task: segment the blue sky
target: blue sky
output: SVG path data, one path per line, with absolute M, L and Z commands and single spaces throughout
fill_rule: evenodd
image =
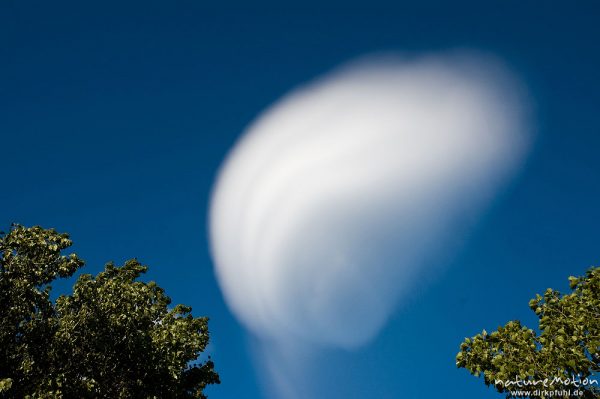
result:
M 356 5 L 345 2 L 316 5 L 206 6 L 197 1 L 153 2 L 45 2 L 4 0 L 0 5 L 0 131 L 3 146 L 0 224 L 5 230 L 11 222 L 52 227 L 71 233 L 75 251 L 87 261 L 86 272 L 97 273 L 107 260 L 121 262 L 134 256 L 150 266 L 149 278 L 157 281 L 177 303 L 191 304 L 196 315 L 209 315 L 213 342 L 211 352 L 224 383 L 207 391 L 211 398 L 262 398 L 260 368 L 255 368 L 246 332 L 228 310 L 215 279 L 209 254 L 206 224 L 209 195 L 220 163 L 242 131 L 261 111 L 291 89 L 356 56 L 376 51 L 424 52 L 466 47 L 500 56 L 530 89 L 538 132 L 536 143 L 522 172 L 497 199 L 466 240 L 463 249 L 439 276 L 419 288 L 372 344 L 354 353 L 328 352 L 327 367 L 317 377 L 321 394 L 333 398 L 428 398 L 441 393 L 450 398 L 502 397 L 454 366 L 454 356 L 462 339 L 485 328 L 489 330 L 512 319 L 535 323 L 526 303 L 532 296 L 548 287 L 567 289 L 567 277 L 600 262 L 598 235 L 600 184 L 600 122 L 597 111 L 600 98 L 599 4 L 591 1 L 574 4 L 506 1 L 493 7 L 476 2 L 432 2 Z

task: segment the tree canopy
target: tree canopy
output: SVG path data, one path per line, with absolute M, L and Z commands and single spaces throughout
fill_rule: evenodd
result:
M 588 270 L 584 277 L 569 277 L 571 293 L 563 295 L 554 289 L 547 289 L 543 296 L 539 294 L 528 303 L 539 319 L 539 328 L 538 332 L 524 326 L 518 321 L 512 321 L 490 333 L 485 331 L 471 338 L 465 339 L 456 358 L 456 367 L 465 368 L 477 377 L 482 375 L 486 385 L 495 387 L 498 392 L 505 393 L 507 398 L 527 395 L 531 398 L 546 398 L 551 396 L 552 391 L 570 392 L 569 397 L 600 398 L 600 391 L 596 380 L 600 380 L 600 297 L 600 267 L 595 267 Z
M 210 340 L 206 317 L 192 317 L 190 306 L 170 306 L 171 300 L 156 283 L 137 281 L 147 268 L 134 259 L 119 267 L 109 262 L 98 276 L 80 274 L 71 295 L 63 295 L 52 301 L 50 296 L 51 284 L 55 279 L 71 276 L 85 264 L 76 254 L 62 254 L 72 243 L 68 235 L 36 226 L 31 228 L 13 225 L 8 233 L 0 233 L 0 398 L 205 398 L 203 391 L 208 384 L 220 383 L 211 358 L 198 360 Z

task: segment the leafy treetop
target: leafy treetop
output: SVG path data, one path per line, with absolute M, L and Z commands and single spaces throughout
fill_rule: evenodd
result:
M 513 397 L 511 391 L 528 391 L 531 398 L 545 398 L 544 391 L 576 389 L 583 391 L 583 398 L 600 398 L 600 392 L 594 379 L 600 379 L 597 375 L 600 371 L 600 266 L 588 270 L 584 277 L 569 277 L 571 293 L 563 295 L 556 290 L 548 289 L 543 296 L 538 295 L 528 303 L 539 319 L 539 334 L 528 328 L 521 325 L 519 321 L 512 321 L 490 333 L 485 331 L 471 338 L 465 339 L 456 358 L 456 367 L 465 368 L 478 378 L 482 374 L 486 385 L 495 387 L 498 392 L 507 394 L 507 398 Z M 573 380 L 577 381 L 580 387 L 573 385 Z
M 220 383 L 211 358 L 203 362 L 197 359 L 207 346 L 209 337 L 206 317 L 192 317 L 190 307 L 179 305 L 170 308 L 171 300 L 156 283 L 137 281 L 148 269 L 135 260 L 127 261 L 121 268 L 110 263 L 96 277 L 86 273 L 80 276 L 74 286 L 72 294 L 60 296 L 54 303 L 50 299 L 51 282 L 60 277 L 70 277 L 85 263 L 74 254 L 63 255 L 62 251 L 72 245 L 69 236 L 50 229 L 13 225 L 8 234 L 0 234 L 0 398 L 205 398 L 203 391 L 208 384 Z

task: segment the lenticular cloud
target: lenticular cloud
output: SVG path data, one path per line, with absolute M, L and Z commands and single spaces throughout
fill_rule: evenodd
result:
M 229 154 L 220 172 L 210 207 L 210 231 L 217 276 L 225 298 L 234 313 L 255 335 L 281 342 L 292 341 L 352 349 L 369 342 L 381 329 L 392 312 L 426 273 L 439 266 L 439 255 L 461 240 L 523 159 L 530 141 L 521 111 L 524 105 L 519 87 L 497 62 L 463 54 L 406 59 L 391 56 L 366 58 L 347 65 L 292 91 L 258 117 Z

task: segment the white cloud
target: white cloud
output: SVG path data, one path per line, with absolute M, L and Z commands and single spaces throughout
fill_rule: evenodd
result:
M 247 130 L 223 164 L 213 195 L 210 213 L 211 244 L 218 279 L 228 304 L 239 319 L 257 336 L 274 341 L 352 348 L 364 345 L 374 338 L 409 291 L 454 244 L 461 239 L 523 159 L 531 139 L 522 112 L 525 105 L 521 89 L 498 62 L 474 55 L 447 54 L 411 59 L 390 56 L 365 58 L 343 67 L 290 93 L 263 113 Z

